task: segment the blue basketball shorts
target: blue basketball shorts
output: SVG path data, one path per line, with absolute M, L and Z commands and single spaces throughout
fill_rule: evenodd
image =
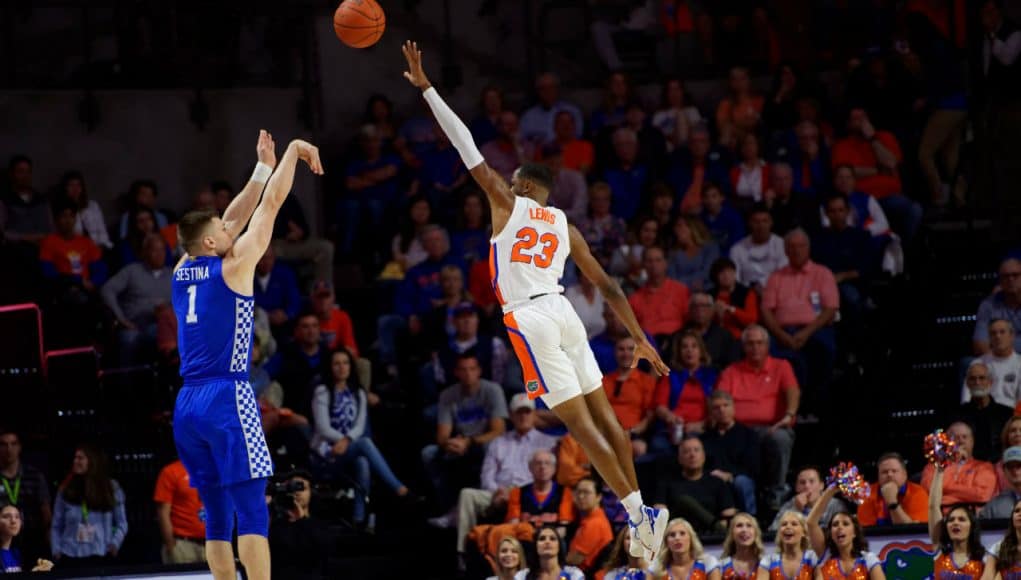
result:
M 227 486 L 240 482 L 268 477 L 273 474 L 273 466 L 262 428 L 260 411 L 250 384 L 244 380 L 229 380 L 219 379 L 205 382 L 188 383 L 180 390 L 176 402 L 173 423 L 174 438 L 179 455 L 189 475 L 191 486 L 200 489 L 219 486 Z

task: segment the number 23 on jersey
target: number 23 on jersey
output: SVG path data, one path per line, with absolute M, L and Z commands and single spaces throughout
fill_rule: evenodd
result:
M 515 233 L 516 242 L 513 246 L 510 258 L 511 263 L 530 263 L 539 268 L 548 268 L 552 264 L 554 256 L 559 246 L 560 241 L 557 235 L 548 232 L 541 235 L 532 227 L 523 227 Z M 541 244 L 540 249 L 535 247 Z

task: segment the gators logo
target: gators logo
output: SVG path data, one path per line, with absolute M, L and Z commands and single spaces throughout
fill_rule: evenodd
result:
M 534 393 L 538 392 L 540 388 L 538 380 L 531 380 L 526 383 L 525 388 L 528 393 Z

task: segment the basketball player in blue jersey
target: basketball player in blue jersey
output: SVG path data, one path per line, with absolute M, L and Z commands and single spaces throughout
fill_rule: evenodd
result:
M 253 287 L 256 264 L 269 246 L 274 220 L 292 186 L 297 160 L 303 160 L 317 176 L 323 173 L 317 148 L 301 140 L 292 141 L 276 167 L 273 139 L 267 132 L 260 132 L 257 148 L 259 162 L 251 179 L 220 218 L 212 210 L 187 213 L 179 222 L 179 238 L 186 254 L 173 271 L 172 300 L 178 322 L 178 342 L 184 383 L 176 402 L 173 424 L 176 447 L 206 510 L 206 556 L 211 571 L 217 580 L 236 579 L 231 541 L 236 517 L 240 559 L 250 580 L 270 579 L 270 556 L 267 538 L 269 519 L 265 500 L 266 480 L 274 471 L 262 429 L 259 408 L 248 380 L 254 308 Z
M 521 364 L 529 398 L 540 397 L 563 422 L 584 449 L 590 461 L 627 509 L 631 536 L 630 555 L 653 561 L 661 546 L 669 517 L 668 510 L 645 506 L 639 489 L 629 439 L 622 429 L 602 387 L 602 377 L 591 350 L 582 323 L 562 293 L 559 281 L 569 254 L 583 275 L 595 284 L 636 342 L 633 366 L 641 359 L 648 360 L 659 374 L 669 374 L 669 370 L 640 327 L 619 284 L 608 275 L 593 256 L 583 236 L 560 209 L 547 206 L 553 179 L 547 167 L 527 163 L 514 172 L 510 185 L 486 164 L 467 128 L 432 87 L 422 68 L 420 51 L 414 42 L 406 42 L 402 48 L 408 67 L 403 76 L 421 91 L 437 122 L 459 153 L 463 162 L 489 199 L 492 216 L 490 266 L 493 289 L 502 308 L 509 338 Z

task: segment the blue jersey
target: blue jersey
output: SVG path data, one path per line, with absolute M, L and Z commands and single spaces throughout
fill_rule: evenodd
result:
M 172 300 L 178 323 L 178 347 L 180 355 L 180 373 L 186 383 L 216 379 L 248 380 L 255 298 L 238 294 L 227 286 L 222 275 L 222 258 L 215 256 L 188 257 L 174 273 L 172 284 Z

